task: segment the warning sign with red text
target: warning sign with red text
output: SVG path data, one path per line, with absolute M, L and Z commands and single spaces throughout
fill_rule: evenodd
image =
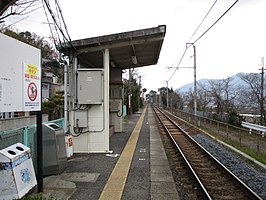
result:
M 36 111 L 41 110 L 41 68 L 42 67 L 31 64 L 24 64 L 24 74 L 23 72 L 24 78 L 24 100 L 23 104 L 24 108 L 24 111 Z

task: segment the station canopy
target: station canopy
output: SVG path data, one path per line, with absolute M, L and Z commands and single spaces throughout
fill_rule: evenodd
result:
M 103 49 L 110 49 L 110 66 L 112 67 L 124 69 L 153 65 L 157 63 L 159 58 L 160 53 L 166 31 L 166 25 L 161 25 L 156 27 L 132 31 L 108 35 L 77 40 L 71 42 L 71 46 L 69 43 L 62 46 L 60 50 L 62 52 L 66 55 L 70 56 L 72 55 L 77 56 L 79 64 L 86 68 L 103 68 Z

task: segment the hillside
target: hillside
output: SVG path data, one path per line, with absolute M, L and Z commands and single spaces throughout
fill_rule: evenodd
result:
M 239 77 L 240 74 L 246 74 L 241 72 L 242 73 L 239 73 L 232 76 L 231 84 L 237 88 L 238 87 L 242 85 L 242 86 L 246 86 L 246 84 L 243 80 L 242 81 Z M 193 82 L 191 83 L 186 84 L 179 88 L 175 89 L 175 91 L 182 94 L 186 93 L 190 90 L 193 90 L 194 84 Z M 201 85 L 208 85 L 209 81 L 214 81 L 223 80 L 221 79 L 199 79 L 201 80 L 197 80 L 197 84 L 198 86 Z

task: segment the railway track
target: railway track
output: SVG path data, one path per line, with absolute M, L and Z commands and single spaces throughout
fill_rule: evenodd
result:
M 160 123 L 161 128 L 160 129 L 164 137 L 169 138 L 172 144 L 171 153 L 170 153 L 174 161 L 175 169 L 179 175 L 178 179 L 188 199 L 254 199 L 262 199 L 256 194 L 226 168 L 216 159 L 202 147 L 173 120 L 156 107 L 153 107 L 154 113 L 157 119 Z

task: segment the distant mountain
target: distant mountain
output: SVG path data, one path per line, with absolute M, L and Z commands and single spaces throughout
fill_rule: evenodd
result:
M 232 77 L 231 81 L 231 85 L 234 85 L 235 87 L 242 86 L 240 85 L 244 86 L 248 83 L 246 83 L 242 80 L 239 77 L 240 74 L 246 74 L 244 73 L 239 73 L 237 74 L 232 76 L 231 79 Z M 175 91 L 182 94 L 186 93 L 190 90 L 193 91 L 194 85 L 194 83 L 192 82 L 180 87 L 180 88 L 175 89 Z M 197 80 L 197 85 L 206 85 L 210 82 L 208 81 L 214 81 L 223 80 L 221 79 L 199 79 L 201 80 Z

